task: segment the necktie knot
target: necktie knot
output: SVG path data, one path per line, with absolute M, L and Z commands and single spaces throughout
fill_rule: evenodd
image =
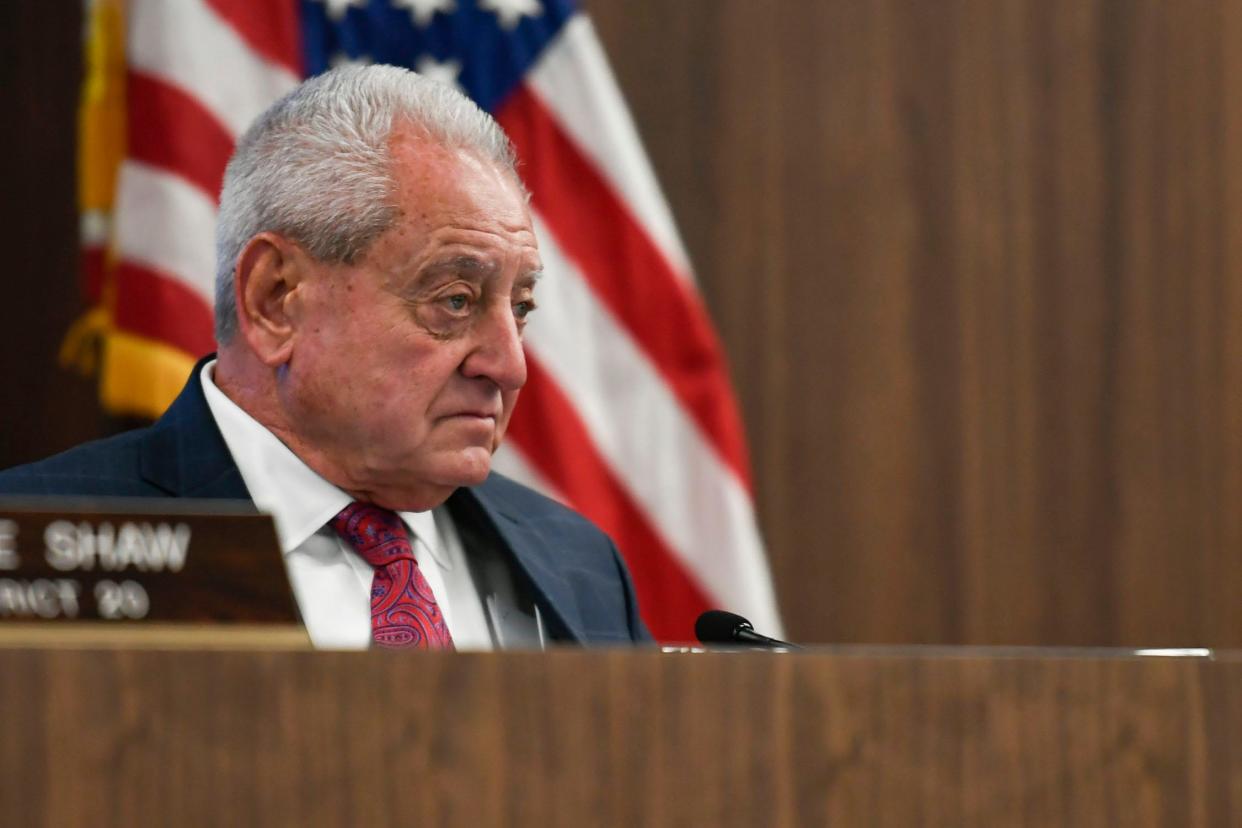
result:
M 330 523 L 331 527 L 356 550 L 363 559 L 373 567 L 381 567 L 400 559 L 414 560 L 410 539 L 401 518 L 396 513 L 373 504 L 354 502 L 337 514 Z

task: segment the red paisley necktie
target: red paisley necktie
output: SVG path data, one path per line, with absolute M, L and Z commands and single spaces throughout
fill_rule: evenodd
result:
M 430 587 L 417 564 L 406 529 L 400 517 L 392 511 L 370 504 L 354 502 L 341 511 L 330 523 L 331 527 L 359 553 L 374 569 L 371 591 L 372 639 L 377 646 L 392 648 L 454 649 L 452 639 Z

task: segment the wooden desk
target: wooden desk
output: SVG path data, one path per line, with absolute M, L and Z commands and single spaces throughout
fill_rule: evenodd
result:
M 310 652 L 291 648 L 232 650 L 50 647 L 0 645 L 0 822 L 7 825 L 599 825 L 890 826 L 1242 825 L 1242 660 L 1232 655 L 1203 658 L 1135 658 L 1099 651 L 833 648 L 794 655 L 560 651 L 546 654 L 419 654 Z

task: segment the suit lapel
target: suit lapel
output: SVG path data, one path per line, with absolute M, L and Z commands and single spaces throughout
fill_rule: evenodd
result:
M 200 374 L 203 364 L 214 358 L 214 354 L 199 361 L 195 366 L 183 390 L 162 417 L 148 430 L 141 449 L 141 475 L 149 482 L 174 496 L 204 498 L 251 499 L 240 473 L 212 416 L 202 389 Z
M 573 588 L 558 571 L 550 554 L 557 545 L 516 512 L 486 482 L 476 487 L 458 489 L 447 502 L 459 527 L 488 523 L 510 553 L 515 566 L 534 591 L 536 602 L 555 639 L 581 643 L 585 641 L 584 629 Z

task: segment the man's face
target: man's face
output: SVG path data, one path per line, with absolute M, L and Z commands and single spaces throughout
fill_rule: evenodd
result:
M 422 510 L 437 505 L 457 487 L 480 483 L 489 471 L 492 454 L 500 442 L 527 374 L 521 340 L 526 314 L 533 309 L 533 288 L 541 266 L 526 201 L 509 174 L 471 155 L 445 149 L 400 129 L 391 141 L 401 216 L 354 265 L 309 264 L 309 275 L 298 288 L 303 294 L 295 304 L 297 324 L 292 354 L 278 387 L 299 443 L 311 446 L 322 461 L 311 465 L 347 491 L 393 509 Z

